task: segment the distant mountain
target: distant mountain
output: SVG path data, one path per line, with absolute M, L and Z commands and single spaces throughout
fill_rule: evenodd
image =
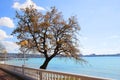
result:
M 18 53 L 9 53 L 5 55 L 6 54 L 0 53 L 0 58 L 6 58 L 4 57 L 9 58 L 23 58 L 24 56 L 24 54 Z M 120 57 L 120 53 L 116 53 L 118 54 L 105 54 L 101 55 L 95 54 L 85 55 L 81 54 L 78 56 L 82 57 L 80 56 L 87 57 L 97 57 L 110 56 L 115 56 Z M 41 58 L 45 56 L 38 54 L 25 54 L 25 58 Z M 62 55 L 58 55 L 55 57 L 67 57 L 63 55 Z
M 120 53 L 117 53 L 117 54 L 102 54 L 102 55 L 98 55 L 98 54 L 82 55 L 83 57 L 100 57 L 100 56 L 120 56 Z M 80 55 L 81 56 L 81 55 Z
M 19 53 L 9 53 L 5 55 L 6 54 L 0 53 L 0 58 L 6 58 L 4 57 L 9 58 L 24 58 L 24 55 L 26 59 L 27 58 L 38 58 L 43 57 L 39 54 L 27 54 L 23 55 L 25 54 Z

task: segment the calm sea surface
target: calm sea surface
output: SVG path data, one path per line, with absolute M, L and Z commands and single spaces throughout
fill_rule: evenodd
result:
M 120 57 L 82 57 L 88 62 L 86 63 L 78 63 L 75 61 L 71 59 L 67 58 L 57 58 L 57 57 L 53 59 L 49 64 L 47 69 L 50 70 L 60 71 L 73 73 L 82 74 L 93 76 L 101 77 L 110 78 L 117 80 L 120 80 Z M 34 68 L 39 68 L 39 66 L 43 63 L 44 59 L 45 58 L 29 58 L 26 62 L 26 66 Z M 10 60 L 5 63 L 16 65 L 22 66 L 21 65 L 23 64 L 23 60 L 13 59 L 14 60 Z

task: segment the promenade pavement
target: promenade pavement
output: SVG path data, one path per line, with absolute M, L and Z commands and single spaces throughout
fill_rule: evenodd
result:
M 20 80 L 18 79 L 14 76 L 13 76 L 8 73 L 7 73 L 4 71 L 0 69 L 0 80 Z

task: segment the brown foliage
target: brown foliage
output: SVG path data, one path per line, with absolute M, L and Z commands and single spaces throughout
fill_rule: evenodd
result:
M 62 54 L 62 55 L 72 57 L 76 59 L 80 59 L 78 55 L 79 54 L 79 50 L 77 48 L 76 44 L 78 44 L 77 33 L 80 29 L 80 28 L 76 19 L 74 16 L 71 17 L 67 20 L 66 21 L 64 20 L 62 15 L 60 11 L 59 13 L 58 10 L 54 7 L 51 8 L 51 11 L 49 11 L 44 14 L 43 14 L 40 12 L 39 12 L 31 6 L 31 8 L 27 8 L 23 10 L 22 9 L 22 14 L 16 12 L 16 17 L 18 20 L 18 27 L 14 30 L 12 34 L 16 34 L 17 37 L 20 41 L 27 40 L 28 44 L 29 45 L 25 45 L 28 50 L 34 49 L 44 55 L 46 59 L 50 59 L 50 60 L 57 55 Z

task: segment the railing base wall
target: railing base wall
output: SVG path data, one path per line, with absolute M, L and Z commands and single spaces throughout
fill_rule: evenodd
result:
M 10 74 L 11 75 L 15 76 L 18 80 L 37 80 L 35 79 L 34 79 L 25 75 L 21 74 L 17 72 L 12 71 L 1 68 L 0 69 Z

